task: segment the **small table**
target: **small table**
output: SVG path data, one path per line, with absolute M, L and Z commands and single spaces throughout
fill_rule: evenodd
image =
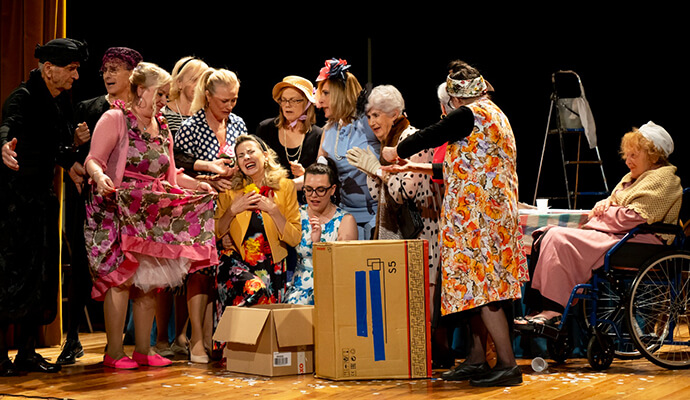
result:
M 523 247 L 525 255 L 529 256 L 531 252 L 532 241 L 532 233 L 538 229 L 550 225 L 569 227 L 576 228 L 581 228 L 588 220 L 589 210 L 553 209 L 549 209 L 546 211 L 534 209 L 521 209 L 519 212 L 519 227 L 523 235 Z

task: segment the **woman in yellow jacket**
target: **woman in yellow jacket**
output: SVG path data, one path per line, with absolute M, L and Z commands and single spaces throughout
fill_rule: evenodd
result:
M 275 152 L 259 138 L 253 135 L 241 135 L 236 140 L 235 153 L 239 169 L 232 179 L 232 188 L 219 194 L 215 217 L 217 238 L 221 239 L 220 263 L 218 267 L 217 280 L 219 308 L 231 305 L 242 306 L 282 302 L 286 286 L 285 261 L 288 246 L 295 247 L 301 239 L 299 207 L 295 188 L 285 169 L 280 166 Z

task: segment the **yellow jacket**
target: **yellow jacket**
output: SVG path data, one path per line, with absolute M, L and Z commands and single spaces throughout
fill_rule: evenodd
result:
M 278 230 L 272 218 L 267 213 L 262 212 L 265 232 L 270 246 L 274 262 L 279 262 L 287 256 L 287 246 L 295 247 L 301 241 L 301 223 L 296 191 L 292 179 L 281 179 L 280 184 L 280 189 L 274 191 L 274 200 L 280 211 L 286 219 L 286 224 L 282 236 Z M 245 255 L 242 245 L 251 217 L 251 211 L 245 211 L 236 215 L 230 223 L 229 232 L 234 248 L 245 260 Z M 215 216 L 216 222 L 216 236 L 220 238 L 227 234 L 228 230 L 220 232 L 217 221 L 230 207 L 235 198 L 244 194 L 243 189 L 237 190 L 227 190 L 219 194 Z

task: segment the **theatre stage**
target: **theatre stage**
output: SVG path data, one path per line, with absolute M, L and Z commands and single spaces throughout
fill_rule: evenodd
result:
M 86 354 L 74 366 L 67 366 L 58 374 L 32 373 L 10 378 L 0 378 L 0 399 L 135 399 L 142 400 L 165 399 L 349 399 L 446 399 L 461 398 L 465 400 L 494 398 L 509 399 L 646 399 L 690 399 L 690 370 L 667 370 L 656 366 L 645 359 L 631 361 L 615 360 L 610 368 L 604 372 L 592 371 L 586 359 L 573 359 L 560 366 L 551 365 L 546 373 L 534 373 L 527 359 L 517 361 L 522 366 L 524 383 L 519 387 L 478 388 L 470 386 L 468 382 L 447 382 L 438 378 L 442 370 L 434 371 L 433 379 L 417 380 L 331 381 L 308 376 L 293 376 L 273 378 L 235 374 L 225 371 L 217 364 L 208 365 L 192 364 L 185 360 L 175 360 L 172 366 L 167 368 L 142 368 L 131 371 L 119 371 L 103 368 L 102 357 L 105 341 L 105 333 L 85 333 L 80 335 Z M 59 346 L 40 350 L 41 354 L 55 361 L 60 351 Z M 131 354 L 133 346 L 127 346 L 126 351 Z

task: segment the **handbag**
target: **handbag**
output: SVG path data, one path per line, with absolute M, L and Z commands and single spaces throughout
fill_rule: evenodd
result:
M 397 210 L 396 215 L 399 227 L 399 230 L 403 239 L 417 239 L 424 227 L 423 221 L 418 207 L 415 201 L 407 196 L 401 185 L 400 192 L 403 200 L 402 204 Z

